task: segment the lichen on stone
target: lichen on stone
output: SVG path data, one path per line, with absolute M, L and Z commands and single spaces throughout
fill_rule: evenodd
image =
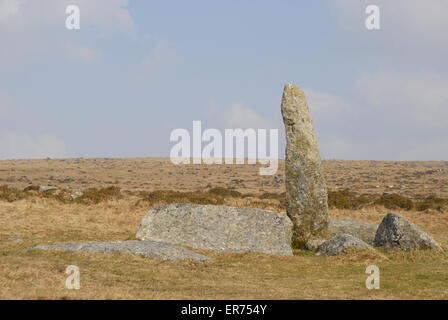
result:
M 292 245 L 296 247 L 305 243 L 310 237 L 323 232 L 327 230 L 329 221 L 326 184 L 321 166 L 321 159 L 308 104 L 304 92 L 293 84 L 286 84 L 283 93 L 281 109 L 285 126 L 286 138 L 286 155 L 285 164 L 286 186 L 286 197 L 287 213 L 294 225 Z

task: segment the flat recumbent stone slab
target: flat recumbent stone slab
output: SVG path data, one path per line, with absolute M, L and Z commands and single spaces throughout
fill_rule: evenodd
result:
M 153 258 L 167 260 L 181 260 L 190 259 L 196 261 L 203 261 L 211 259 L 201 254 L 192 252 L 183 248 L 170 244 L 154 241 L 140 241 L 130 240 L 128 241 L 94 242 L 86 243 L 71 243 L 51 245 L 42 245 L 34 247 L 28 250 L 51 250 L 95 252 L 106 253 L 137 254 L 145 258 Z
M 196 249 L 200 249 L 236 253 L 257 252 L 280 255 L 292 255 L 291 245 L 292 223 L 285 214 L 251 208 L 240 208 L 223 206 L 180 204 L 171 204 L 151 209 L 142 220 L 140 229 L 136 235 L 137 239 L 158 241 L 189 246 Z

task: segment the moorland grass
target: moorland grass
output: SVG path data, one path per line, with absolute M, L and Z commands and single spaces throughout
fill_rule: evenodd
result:
M 13 201 L 0 201 L 0 299 L 7 299 L 418 299 L 448 299 L 447 282 L 448 258 L 445 252 L 436 252 L 427 250 L 407 252 L 379 250 L 379 254 L 361 251 L 349 251 L 335 257 L 316 256 L 312 251 L 294 250 L 294 256 L 287 257 L 253 253 L 240 255 L 198 251 L 215 259 L 204 263 L 188 261 L 173 262 L 142 258 L 135 255 L 106 254 L 78 252 L 40 251 L 25 251 L 24 249 L 41 244 L 94 241 L 107 241 L 133 239 L 142 218 L 153 204 L 141 200 L 139 195 L 122 192 L 121 198 L 92 204 L 72 202 L 68 205 L 54 198 L 34 197 Z M 433 234 L 434 238 L 444 247 L 448 247 L 448 215 L 444 212 L 425 213 L 413 210 L 398 209 L 397 213 L 401 214 Z M 377 206 L 358 210 L 330 209 L 331 217 L 343 217 L 378 223 L 389 209 Z M 65 268 L 70 265 L 78 265 L 81 272 L 81 290 L 67 290 L 65 286 Z M 380 268 L 381 290 L 369 290 L 365 289 L 366 267 L 373 263 Z M 275 200 L 263 199 L 225 198 L 225 204 L 241 205 L 254 200 L 266 203 Z M 18 237 L 22 242 L 10 241 Z
M 170 190 L 143 191 L 137 192 L 123 191 L 118 187 L 113 186 L 101 188 L 88 188 L 83 191 L 83 195 L 70 201 L 70 190 L 62 189 L 55 193 L 38 193 L 38 187 L 30 186 L 22 190 L 5 185 L 0 187 L 0 200 L 11 202 L 34 197 L 52 198 L 64 203 L 73 203 L 89 205 L 121 199 L 127 194 L 138 194 L 138 199 L 151 205 L 159 204 L 184 203 L 218 205 L 222 205 L 231 200 L 247 199 L 253 206 L 265 209 L 270 206 L 266 203 L 273 204 L 275 208 L 282 210 L 286 209 L 286 192 L 276 193 L 265 192 L 257 194 L 245 194 L 225 187 L 213 187 L 206 191 L 199 191 L 185 192 Z M 448 208 L 448 200 L 431 195 L 417 197 L 413 199 L 394 193 L 378 195 L 360 195 L 347 189 L 334 191 L 328 190 L 328 205 L 330 209 L 343 209 L 358 210 L 362 208 L 374 207 L 378 205 L 393 210 L 397 209 L 423 211 L 427 212 L 433 210 L 441 212 Z

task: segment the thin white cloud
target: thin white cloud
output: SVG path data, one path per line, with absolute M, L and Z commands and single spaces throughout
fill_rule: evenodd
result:
M 355 82 L 350 95 L 343 98 L 332 94 L 310 89 L 305 90 L 307 95 L 321 150 L 323 157 L 341 159 L 404 160 L 448 160 L 448 82 L 448 78 L 432 72 L 406 73 L 393 70 L 382 70 L 374 73 L 363 73 Z
M 129 4 L 129 0 L 94 0 L 96 1 L 88 0 L 65 0 L 65 5 L 71 4 L 75 4 L 79 6 L 84 23 L 95 25 L 105 30 L 114 31 L 118 29 L 123 30 L 132 30 L 135 28 L 135 24 L 127 8 Z
M 145 73 L 150 75 L 158 72 L 165 71 L 173 67 L 182 62 L 182 59 L 175 48 L 174 45 L 165 40 L 153 38 L 151 38 L 142 41 L 150 41 L 155 43 L 149 54 L 142 59 L 141 64 Z
M 66 156 L 66 146 L 63 140 L 57 136 L 48 132 L 52 130 L 46 126 L 35 107 L 20 103 L 16 101 L 10 95 L 0 92 L 0 159 L 10 159 L 41 158 L 52 157 L 57 158 Z
M 444 0 L 425 1 L 415 0 L 378 0 L 373 3 L 367 0 L 336 0 L 328 3 L 334 8 L 341 29 L 354 44 L 371 51 L 372 64 L 368 66 L 370 71 L 359 73 L 354 80 L 352 90 L 341 99 L 348 108 L 342 108 L 340 114 L 330 112 L 333 108 L 327 107 L 327 121 L 324 114 L 317 112 L 317 116 L 324 125 L 319 129 L 324 147 L 330 149 L 327 142 L 333 139 L 351 144 L 352 156 L 356 159 L 435 160 L 448 160 L 448 90 L 448 82 L 446 56 L 448 55 L 448 20 L 445 15 L 448 10 L 448 2 Z M 373 32 L 366 29 L 364 23 L 366 18 L 365 9 L 370 3 L 380 7 L 381 29 Z M 337 105 L 341 104 L 335 99 L 326 99 Z M 377 70 L 371 71 L 372 65 Z M 343 126 L 335 125 L 342 122 Z M 349 149 L 346 156 L 350 156 Z
M 374 4 L 379 7 L 381 14 L 385 19 L 381 20 L 388 32 L 408 30 L 408 31 L 416 31 L 430 33 L 443 33 L 448 27 L 448 21 L 445 14 L 448 10 L 448 2 L 444 0 L 433 0 L 429 1 L 413 0 L 377 0 L 373 3 L 369 0 L 360 0 L 356 1 L 348 0 L 335 0 L 330 2 L 339 12 L 339 22 L 341 26 L 348 28 L 353 28 L 353 23 L 361 22 L 366 19 L 365 8 L 369 5 Z M 413 36 L 412 32 L 402 35 L 406 37 Z M 364 24 L 362 23 L 358 26 L 364 30 Z
M 349 108 L 348 104 L 340 98 L 330 93 L 317 91 L 312 89 L 307 88 L 303 90 L 306 94 L 306 96 L 310 109 L 310 113 L 318 115 L 322 113 L 328 114 L 328 112 L 340 112 Z
M 226 128 L 238 128 L 245 129 L 249 128 L 258 129 L 262 129 L 279 128 L 276 124 L 267 117 L 260 114 L 253 109 L 240 102 L 234 102 L 227 106 L 220 105 L 215 102 L 209 102 L 205 111 L 207 119 L 215 122 L 218 126 Z
M 55 26 L 59 25 L 65 29 L 65 20 L 67 16 L 64 11 L 68 5 L 77 5 L 80 9 L 81 24 L 96 26 L 104 30 L 116 31 L 117 29 L 126 30 L 132 30 L 135 26 L 134 22 L 127 8 L 129 1 L 125 0 L 44 0 L 37 1 L 33 0 L 0 0 L 0 22 L 4 27 L 20 29 L 20 28 L 35 29 L 39 29 L 46 26 Z
M 398 72 L 394 70 L 383 70 L 373 73 L 366 73 L 361 76 L 354 87 L 354 91 L 358 99 L 364 102 L 363 108 L 369 108 L 375 112 L 397 117 L 397 121 L 400 119 L 413 121 L 406 123 L 409 125 L 419 123 L 432 127 L 436 127 L 448 129 L 448 77 L 431 72 L 408 73 Z
M 353 115 L 352 109 L 353 105 L 339 97 L 331 93 L 319 91 L 314 89 L 306 88 L 304 90 L 310 109 L 319 145 L 321 156 L 326 159 L 349 159 L 357 156 L 355 143 L 350 139 L 350 135 L 346 131 L 347 123 Z
M 338 0 L 330 2 L 335 9 L 336 17 L 342 30 L 347 33 L 347 38 L 352 38 L 354 43 L 370 47 L 382 61 L 381 62 L 395 68 L 401 66 L 404 70 L 417 69 L 423 66 L 430 67 L 435 70 L 439 69 L 441 63 L 446 66 L 446 57 L 448 53 L 448 20 L 446 16 L 448 9 L 448 1 L 442 0 L 423 1 L 419 0 L 378 0 L 373 3 L 380 8 L 381 29 L 373 32 L 366 29 L 364 24 L 366 19 L 365 8 L 373 2 L 367 0 Z
M 23 1 L 17 0 L 0 0 L 0 21 L 3 21 L 16 15 L 19 11 L 19 7 Z
M 0 91 L 0 130 L 7 130 L 16 131 L 18 129 L 17 125 L 21 128 L 30 128 L 39 122 L 39 115 L 36 109 L 31 106 L 18 102 L 6 93 Z
M 27 63 L 51 55 L 63 55 L 69 58 L 75 58 L 84 61 L 90 61 L 99 56 L 96 49 L 81 43 L 90 37 L 89 28 L 96 28 L 100 35 L 114 34 L 118 31 L 128 32 L 133 36 L 135 29 L 135 24 L 127 8 L 129 0 L 42 0 L 38 1 L 30 0 L 0 0 L 0 39 L 2 39 L 2 46 L 8 50 L 0 50 L 0 74 L 10 72 Z M 67 16 L 64 9 L 70 4 L 78 5 L 80 9 L 81 30 L 71 31 L 65 29 L 65 20 Z M 67 43 L 75 49 L 67 54 Z
M 70 44 L 65 47 L 65 55 L 69 58 L 74 60 L 78 60 L 83 62 L 87 62 L 89 63 L 99 58 L 103 54 L 97 50 L 92 48 L 80 46 L 76 46 Z
M 26 133 L 16 132 L 5 132 L 0 134 L 0 159 L 17 159 L 40 158 L 44 158 L 48 157 L 53 158 L 61 158 L 66 157 L 67 153 L 65 144 L 62 140 L 55 136 L 50 134 L 45 134 L 34 136 Z

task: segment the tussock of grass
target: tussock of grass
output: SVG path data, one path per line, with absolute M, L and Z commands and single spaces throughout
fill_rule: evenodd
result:
M 33 198 L 33 197 L 38 198 L 54 199 L 64 204 L 73 202 L 86 205 L 95 204 L 111 200 L 121 199 L 123 195 L 120 188 L 114 186 L 99 189 L 95 188 L 91 188 L 84 190 L 83 195 L 77 198 L 73 201 L 70 200 L 70 191 L 65 189 L 61 189 L 53 193 L 39 192 L 39 186 L 29 186 L 22 190 L 4 185 L 5 186 L 0 186 L 0 200 L 4 200 L 9 202 L 13 202 L 24 199 Z
M 136 203 L 139 204 L 143 201 L 148 203 L 152 206 L 176 203 L 207 204 L 214 205 L 222 205 L 241 206 L 272 210 L 282 211 L 286 208 L 285 203 L 285 193 L 278 194 L 274 193 L 264 193 L 260 195 L 247 194 L 243 194 L 234 190 L 228 189 L 221 187 L 216 187 L 207 191 L 183 192 L 168 190 L 161 190 L 150 192 L 140 192 L 137 196 L 141 199 Z
M 357 196 L 356 193 L 352 192 L 347 189 L 343 190 L 337 191 L 328 191 L 328 204 L 330 208 L 347 209 L 357 209 L 373 204 L 374 200 L 368 197 L 362 196 Z
M 142 191 L 137 193 L 128 191 L 129 195 L 135 195 L 140 199 L 138 203 L 142 201 L 155 205 L 178 203 L 221 205 L 226 204 L 230 201 L 241 203 L 241 200 L 247 199 L 249 206 L 264 209 L 273 207 L 278 210 L 286 210 L 286 193 L 273 193 L 267 192 L 260 194 L 244 194 L 234 190 L 222 187 L 214 187 L 206 191 L 185 192 L 169 190 L 158 190 L 150 192 Z M 412 210 L 419 211 L 427 211 L 435 210 L 443 213 L 448 207 L 448 200 L 432 195 L 413 200 L 398 194 L 368 195 L 359 195 L 349 190 L 328 191 L 328 204 L 330 209 L 344 209 L 355 210 L 379 205 L 391 210 L 402 209 L 408 211 Z M 11 202 L 32 197 L 52 198 L 64 203 L 75 203 L 89 205 L 123 198 L 124 194 L 119 187 L 113 186 L 102 188 L 91 188 L 84 190 L 83 195 L 71 202 L 69 190 L 62 189 L 55 193 L 39 193 L 37 186 L 30 186 L 22 190 L 7 186 L 0 186 L 0 200 Z
M 31 185 L 26 187 L 25 187 L 23 191 L 37 191 L 35 192 L 39 191 L 39 186 Z
M 375 201 L 376 204 L 381 205 L 389 209 L 397 209 L 399 208 L 407 210 L 411 210 L 414 206 L 414 205 L 413 201 L 407 198 L 397 194 L 385 194 L 387 195 L 382 195 L 380 198 Z
M 356 210 L 362 208 L 370 207 L 376 205 L 384 206 L 385 208 L 393 210 L 397 209 L 423 211 L 436 210 L 441 212 L 448 208 L 448 200 L 439 198 L 432 195 L 419 199 L 413 200 L 398 194 L 384 194 L 380 196 L 376 195 L 362 195 L 360 196 L 346 189 L 345 190 L 335 191 L 328 191 L 328 204 L 330 208 L 341 209 L 347 209 Z
M 112 186 L 98 189 L 96 188 L 91 188 L 84 190 L 83 195 L 73 200 L 77 203 L 86 204 L 97 204 L 105 201 L 116 200 L 121 199 L 123 196 L 119 187 Z
M 12 202 L 26 198 L 29 194 L 23 191 L 13 188 L 9 187 L 6 185 L 2 186 L 0 186 L 0 200 L 4 200 L 10 202 Z
M 278 200 L 280 205 L 282 208 L 286 208 L 286 192 L 280 193 L 272 193 L 266 192 L 257 197 L 260 199 L 269 199 Z
M 414 206 L 417 211 L 426 211 L 430 209 L 436 210 L 442 212 L 447 206 L 448 208 L 448 200 L 446 199 L 439 198 L 433 195 L 431 195 L 417 202 Z
M 207 193 L 224 197 L 230 197 L 239 198 L 243 197 L 243 194 L 237 191 L 229 189 L 222 187 L 213 187 L 215 188 L 211 188 Z
M 207 204 L 220 205 L 224 203 L 224 198 L 220 195 L 215 194 L 217 193 L 197 192 L 183 192 L 168 190 L 158 190 L 151 192 L 140 192 L 139 196 L 143 202 L 145 201 L 152 205 L 161 204 L 182 203 L 203 204 Z

